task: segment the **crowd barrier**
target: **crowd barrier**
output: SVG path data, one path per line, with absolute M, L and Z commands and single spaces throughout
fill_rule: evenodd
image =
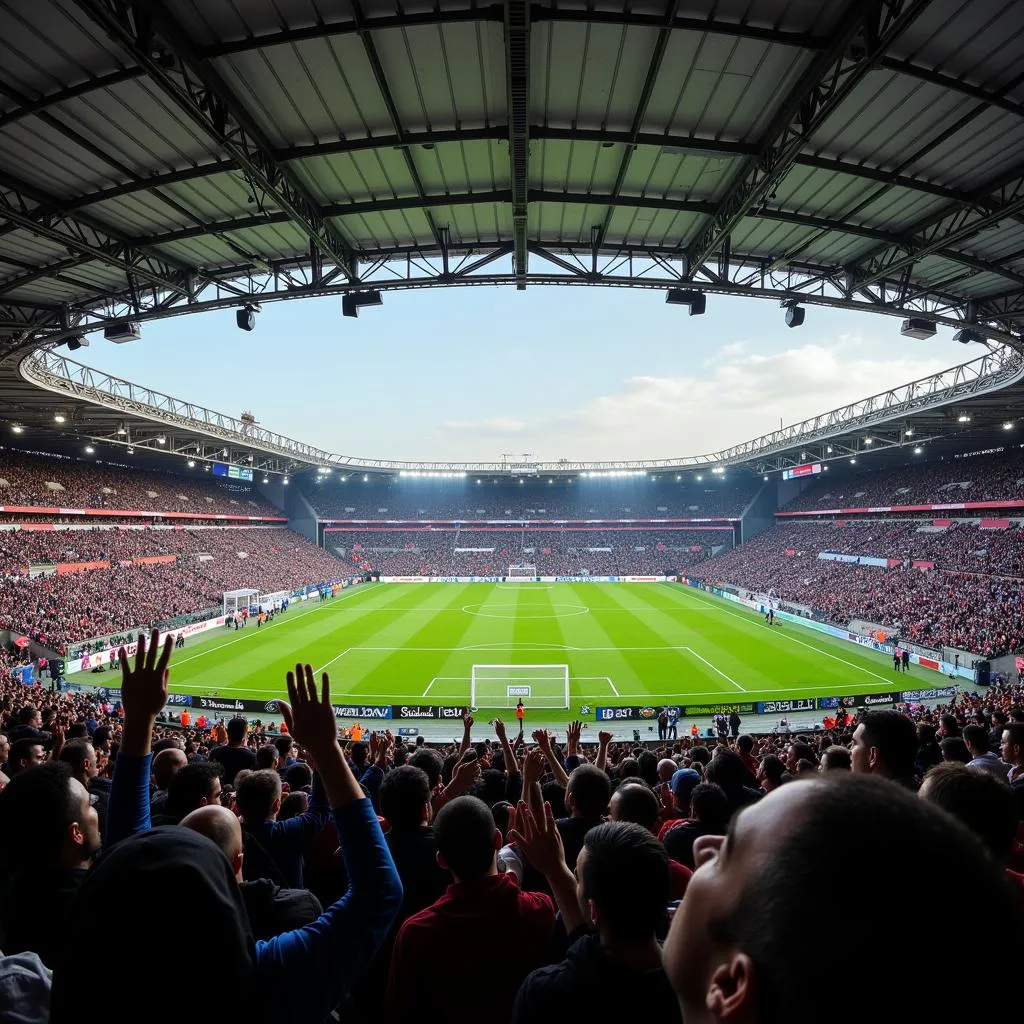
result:
M 498 583 L 507 582 L 518 583 L 541 582 L 545 583 L 566 582 L 570 583 L 593 582 L 605 583 L 624 582 L 657 582 L 676 581 L 678 577 L 661 575 L 631 576 L 603 576 L 581 575 L 520 577 L 469 575 L 471 576 L 384 576 L 378 577 L 381 583 Z

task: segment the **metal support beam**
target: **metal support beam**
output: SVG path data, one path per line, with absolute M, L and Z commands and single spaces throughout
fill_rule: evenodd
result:
M 746 164 L 730 184 L 712 219 L 687 249 L 687 258 L 691 269 L 700 265 L 715 252 L 744 216 L 767 196 L 788 170 L 807 141 L 848 96 L 899 36 L 929 4 L 931 0 L 852 0 L 838 24 L 829 46 L 818 54 L 783 101 L 760 142 L 757 155 Z
M 614 212 L 616 200 L 620 193 L 646 116 L 653 90 L 659 74 L 672 31 L 671 27 L 678 10 L 679 0 L 667 0 L 663 22 L 656 37 L 639 99 L 611 193 L 609 206 L 601 226 L 598 245 L 603 244 L 603 240 Z
M 130 11 L 119 5 L 113 7 L 101 0 L 75 0 L 77 6 L 144 69 L 156 86 L 238 164 L 251 188 L 262 192 L 266 203 L 284 211 L 332 262 L 344 268 L 350 280 L 357 280 L 356 256 L 350 246 L 327 221 L 298 175 L 275 159 L 270 142 L 212 64 L 200 56 L 191 40 L 160 0 L 153 0 Z M 153 29 L 182 66 L 175 73 L 166 67 L 154 44 Z
M 525 290 L 528 272 L 527 226 L 528 222 L 529 118 L 529 83 L 530 34 L 529 30 L 530 8 L 526 0 L 505 0 L 505 52 L 508 113 L 510 178 L 512 189 L 513 249 L 513 262 L 518 290 Z
M 850 268 L 858 288 L 867 287 L 915 264 L 927 255 L 947 251 L 948 247 L 1024 212 L 1024 167 L 1017 168 L 979 191 L 972 203 L 951 205 L 917 224 L 895 245 L 881 247 L 862 257 L 857 266 Z M 1013 274 L 1014 279 L 1020 280 L 1019 275 Z

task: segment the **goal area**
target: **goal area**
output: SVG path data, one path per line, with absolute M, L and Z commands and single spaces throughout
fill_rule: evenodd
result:
M 501 708 L 514 707 L 521 700 L 526 707 L 567 709 L 570 705 L 569 694 L 569 666 L 564 664 L 504 665 L 483 665 L 473 664 L 471 671 L 471 707 Z
M 507 572 L 506 579 L 510 581 L 519 580 L 533 581 L 537 575 L 536 565 L 509 565 Z

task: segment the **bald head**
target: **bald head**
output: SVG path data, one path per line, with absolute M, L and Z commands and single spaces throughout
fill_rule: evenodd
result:
M 184 751 L 176 747 L 163 749 L 153 758 L 151 770 L 155 782 L 159 790 L 167 790 L 173 777 L 181 767 L 188 763 Z
M 657 767 L 658 778 L 660 783 L 666 783 L 670 781 L 678 767 L 676 763 L 670 759 L 666 758 L 659 761 Z
M 243 840 L 239 818 L 226 807 L 211 804 L 199 808 L 189 813 L 180 823 L 181 827 L 187 828 L 209 838 L 225 854 L 238 880 L 242 881 Z

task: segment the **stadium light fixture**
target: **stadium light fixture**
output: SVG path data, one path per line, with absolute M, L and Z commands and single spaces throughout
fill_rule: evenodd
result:
M 13 424 L 11 428 L 13 433 L 18 434 L 23 433 L 24 428 L 19 424 Z
M 1012 421 L 1007 421 L 1002 424 L 1002 429 L 1007 431 L 1012 430 L 1014 425 Z
M 83 336 L 76 336 L 67 339 L 66 343 L 68 350 L 73 352 L 89 345 L 89 340 Z
M 364 474 L 363 478 L 363 482 L 368 482 L 369 480 L 369 476 Z
M 958 342 L 965 345 L 975 342 L 984 343 L 984 337 L 977 331 L 971 328 L 964 327 L 956 331 L 953 336 L 954 341 Z
M 54 420 L 59 424 L 65 423 L 66 419 L 65 415 L 59 411 L 54 414 Z
M 87 445 L 84 450 L 86 454 L 91 455 L 95 453 L 95 449 L 92 445 Z
M 822 467 L 823 471 L 827 471 L 831 468 L 827 465 L 825 465 Z
M 918 455 L 922 454 L 923 449 L 919 446 L 914 447 L 914 455 Z
M 119 424 L 116 432 L 117 436 L 122 436 L 122 437 L 127 435 L 127 429 L 125 423 L 121 422 Z
M 262 481 L 264 484 L 268 484 L 269 482 L 269 478 L 265 476 Z
M 965 413 L 961 413 L 958 417 L 958 423 L 969 423 L 971 420 L 971 416 Z
M 905 436 L 908 437 L 912 437 L 914 434 L 914 430 L 911 428 L 907 428 L 905 431 Z
M 763 480 L 766 482 L 770 479 L 766 473 L 763 477 Z
M 696 480 L 699 482 L 701 482 L 703 478 L 701 474 L 699 474 L 696 476 Z
M 855 457 L 851 457 L 849 460 L 850 464 L 856 464 L 857 461 Z
M 129 455 L 134 455 L 134 448 L 130 446 L 126 449 L 126 453 Z
M 156 438 L 157 443 L 162 446 L 166 444 L 166 440 L 165 436 L 161 435 Z
M 192 459 L 187 460 L 187 462 L 188 468 L 194 468 L 195 466 L 195 461 Z
M 256 323 L 256 314 L 261 311 L 258 303 L 247 303 L 240 309 L 236 310 L 236 326 L 243 331 L 250 332 L 254 330 Z
M 285 486 L 289 484 L 289 476 L 284 476 L 282 482 Z
M 920 340 L 928 339 L 934 337 L 936 331 L 936 327 L 934 322 L 928 319 L 920 317 L 912 317 L 903 321 L 901 328 L 901 333 L 904 337 L 908 337 Z
M 790 328 L 794 328 L 802 326 L 805 320 L 805 309 L 797 305 L 793 305 L 786 309 L 785 318 L 786 325 Z
M 826 451 L 829 455 L 830 454 L 834 451 L 833 450 L 832 446 L 827 446 Z
M 869 437 L 865 437 L 864 440 L 864 444 L 868 446 L 872 445 L 873 443 L 873 439 Z

